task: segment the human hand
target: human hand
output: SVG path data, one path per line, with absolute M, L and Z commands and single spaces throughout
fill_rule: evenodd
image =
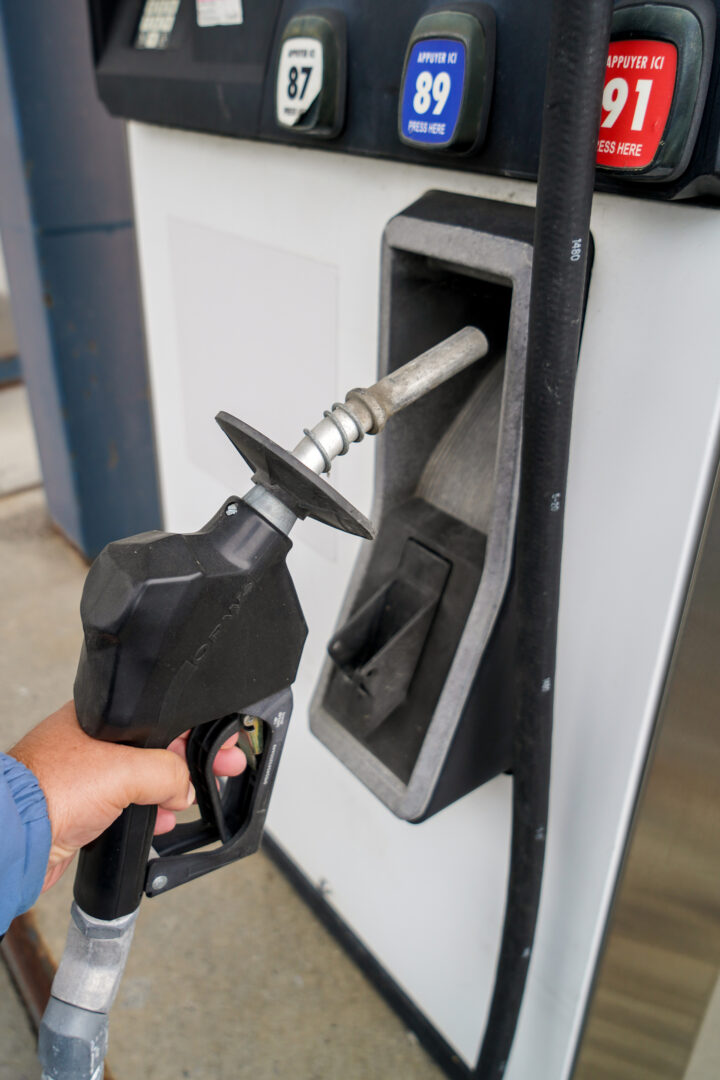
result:
M 46 798 L 52 837 L 50 853 L 43 891 L 58 880 L 79 849 L 101 835 L 131 803 L 159 806 L 156 833 L 168 832 L 175 824 L 175 811 L 184 810 L 193 803 L 195 795 L 185 760 L 187 733 L 175 740 L 168 749 L 139 749 L 93 739 L 82 731 L 78 723 L 73 703 L 69 702 L 30 731 L 8 753 L 34 773 Z M 245 767 L 245 757 L 237 747 L 231 747 L 229 739 L 215 759 L 216 775 L 239 775 Z
M 240 775 L 246 767 L 247 760 L 244 754 L 237 745 L 237 735 L 233 735 L 223 744 L 213 760 L 213 771 L 216 777 L 232 777 Z M 176 823 L 175 808 L 159 806 L 154 832 L 157 836 L 171 831 Z M 180 756 L 182 760 L 186 760 L 187 741 L 191 731 L 186 731 L 168 745 L 168 750 Z

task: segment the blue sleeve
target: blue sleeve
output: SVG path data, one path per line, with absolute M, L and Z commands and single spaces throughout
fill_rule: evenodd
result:
M 18 761 L 6 754 L 0 753 L 0 935 L 4 933 L 15 916 L 27 910 L 35 902 L 42 888 L 50 850 L 51 832 L 45 797 L 34 774 Z

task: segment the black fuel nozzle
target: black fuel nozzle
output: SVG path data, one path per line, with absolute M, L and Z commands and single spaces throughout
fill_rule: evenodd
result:
M 258 848 L 292 708 L 292 688 L 308 629 L 286 564 L 293 523 L 306 515 L 355 535 L 373 537 L 373 525 L 320 477 L 350 444 L 382 429 L 387 418 L 486 353 L 488 345 L 482 332 L 468 327 L 366 390 L 350 391 L 344 404 L 335 404 L 290 454 L 228 413 L 218 414 L 218 422 L 253 470 L 254 487 L 243 499 L 229 498 L 207 525 L 196 533 L 146 533 L 110 544 L 96 559 L 86 579 L 81 605 L 84 640 L 73 693 L 81 727 L 94 738 L 141 747 L 162 748 L 188 730 L 187 758 L 201 817 L 153 840 L 156 807 L 129 806 L 102 836 L 82 849 L 77 872 L 71 929 L 39 1031 L 39 1050 L 46 1080 L 72 1075 L 77 1080 L 98 1080 L 107 1040 L 107 1015 L 123 973 L 141 894 L 156 895 L 251 853 Z M 218 784 L 213 773 L 213 759 L 230 736 L 236 736 L 249 764 L 241 775 Z M 405 647 L 417 648 L 412 632 Z
M 351 390 L 343 404 L 336 404 L 290 453 L 228 413 L 219 413 L 217 421 L 253 470 L 254 487 L 244 499 L 230 498 L 204 528 L 188 534 L 153 532 L 112 543 L 99 555 L 88 574 L 81 603 L 84 640 L 74 690 L 78 721 L 90 736 L 134 746 L 162 748 L 188 729 L 188 762 L 201 813 L 201 822 L 182 826 L 155 841 L 155 854 L 149 859 L 156 808 L 131 806 L 107 831 L 82 851 L 75 883 L 75 899 L 86 915 L 111 920 L 134 912 L 144 891 L 152 896 L 253 852 L 258 846 L 292 705 L 291 690 L 308 630 L 285 560 L 291 545 L 288 535 L 296 519 L 309 516 L 344 531 L 369 538 L 375 534 L 371 523 L 320 476 L 352 443 L 381 430 L 389 417 L 486 353 L 488 345 L 482 332 L 467 327 L 366 390 Z M 230 734 L 237 734 L 251 766 L 218 791 L 212 772 L 213 757 Z
M 238 498 L 228 500 L 204 528 L 192 534 L 149 533 L 110 544 L 93 564 L 84 587 L 81 610 L 85 638 L 74 688 L 77 715 L 83 729 L 93 737 L 140 747 L 164 747 L 189 728 L 188 761 L 202 816 L 201 824 L 179 826 L 170 837 L 155 840 L 158 857 L 148 861 L 156 808 L 131 806 L 104 835 L 81 852 L 74 895 L 83 911 L 98 918 L 116 918 L 136 909 L 144 888 L 151 896 L 256 850 L 292 705 L 291 690 L 308 630 L 286 563 L 290 539 Z M 261 726 L 262 750 L 257 743 L 250 769 L 225 784 L 221 799 L 211 779 L 213 758 L 225 739 L 237 732 L 246 744 L 244 721 L 249 716 Z M 211 851 L 188 854 L 219 839 L 223 845 Z

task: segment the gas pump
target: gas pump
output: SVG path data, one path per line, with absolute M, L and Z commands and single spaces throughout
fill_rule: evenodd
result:
M 124 2 L 91 3 L 98 89 L 110 112 L 127 118 L 162 484 L 170 533 L 112 545 L 89 575 L 84 610 L 86 645 L 75 689 L 81 721 L 92 734 L 159 745 L 201 719 L 191 756 L 204 824 L 175 834 L 149 855 L 149 821 L 132 821 L 141 841 L 130 869 L 116 859 L 124 839 L 108 837 L 82 856 L 69 944 L 45 1027 L 47 1076 L 69 1009 L 92 1013 L 82 1039 L 89 1076 L 100 1075 L 105 1023 L 143 889 L 152 896 L 256 847 L 267 811 L 271 847 L 312 885 L 364 951 L 451 1076 L 570 1076 L 608 912 L 716 462 L 718 381 L 711 349 L 698 348 L 680 371 L 685 319 L 707 331 L 712 322 L 719 118 L 714 2 L 560 3 L 536 3 L 371 4 Z M 379 388 L 435 346 L 474 361 L 393 420 L 377 452 L 373 482 L 367 456 L 343 457 L 353 437 L 382 427 L 381 394 L 352 392 L 289 454 L 281 450 L 315 386 L 374 382 L 375 326 L 379 325 Z M 172 659 L 173 678 L 186 665 L 169 706 L 151 678 L 142 711 L 129 698 L 114 715 L 106 687 L 123 694 L 121 648 L 148 648 L 128 669 L 145 677 L 162 618 L 129 617 L 136 594 L 168 611 L 167 568 L 188 640 Z M 222 427 L 255 472 L 256 486 L 244 500 L 230 499 L 200 534 L 186 534 L 186 523 L 218 502 L 231 466 L 201 434 L 218 395 L 254 426 L 221 414 Z M 261 655 L 226 698 L 222 673 L 241 632 L 262 653 L 273 608 L 292 613 L 287 654 L 267 678 Z M 211 755 L 235 729 L 256 768 L 218 797 L 211 779 Z M 295 517 L 306 515 L 362 537 L 372 488 L 376 539 L 358 552 L 307 523 L 291 553 L 283 537 Z M 94 1005 L 76 989 L 96 940 L 111 941 Z M 231 609 L 257 568 L 262 588 L 249 591 L 248 630 Z M 346 502 L 316 475 L 334 465 Z M 267 799 L 287 733 L 287 749 L 270 806 Z M 100 880 L 113 902 L 94 908 Z M 216 852 L 189 851 L 220 838 Z M 292 683 L 296 721 L 287 730 Z

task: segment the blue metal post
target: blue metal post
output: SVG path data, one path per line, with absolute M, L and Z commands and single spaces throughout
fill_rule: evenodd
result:
M 63 531 L 90 557 L 114 538 L 159 526 L 161 518 L 148 383 L 124 125 L 108 116 L 98 101 L 94 84 L 86 4 L 81 0 L 50 3 L 46 0 L 0 0 L 0 227 L 24 378 L 28 389 L 50 512 Z

